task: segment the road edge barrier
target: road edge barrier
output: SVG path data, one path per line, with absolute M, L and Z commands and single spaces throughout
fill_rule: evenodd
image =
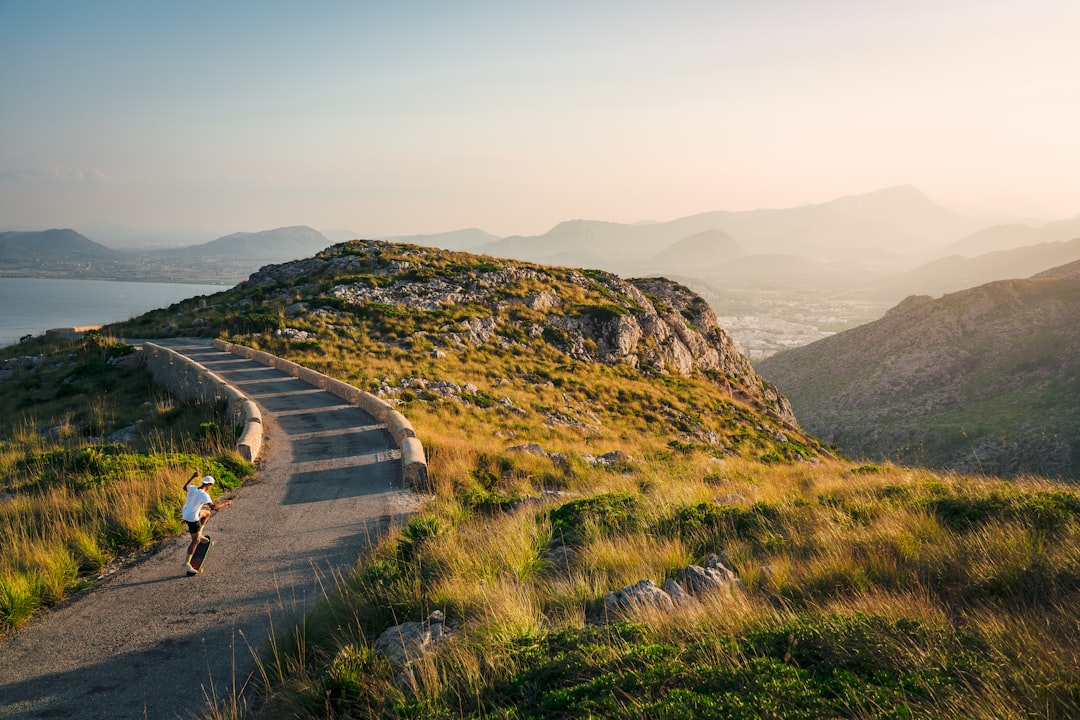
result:
M 152 342 L 143 342 L 144 363 L 155 383 L 164 386 L 181 399 L 191 399 L 210 404 L 225 400 L 228 404 L 228 414 L 232 420 L 243 426 L 237 442 L 237 451 L 247 462 L 256 462 L 261 451 L 263 439 L 262 418 L 257 405 L 238 389 L 201 364 L 171 349 Z
M 359 407 L 387 427 L 401 453 L 403 483 L 415 489 L 428 487 L 428 469 L 425 451 L 410 422 L 404 415 L 380 398 L 341 381 L 271 354 L 215 338 L 212 342 L 214 348 L 276 369 Z

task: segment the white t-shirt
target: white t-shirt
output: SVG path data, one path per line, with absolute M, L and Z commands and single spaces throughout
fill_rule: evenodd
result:
M 191 485 L 187 487 L 187 498 L 182 513 L 183 520 L 191 522 L 195 522 L 199 521 L 199 513 L 203 505 L 212 502 L 210 495 L 199 486 Z

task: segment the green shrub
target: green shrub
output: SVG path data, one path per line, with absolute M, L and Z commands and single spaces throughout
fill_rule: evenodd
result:
M 572 501 L 550 511 L 553 537 L 560 538 L 564 545 L 573 546 L 582 544 L 586 541 L 590 522 L 601 533 L 616 534 L 640 528 L 644 525 L 641 513 L 640 499 L 636 496 L 623 493 L 608 493 Z
M 931 498 L 925 502 L 928 509 L 936 515 L 942 524 L 957 530 L 969 530 L 982 526 L 991 521 L 1017 521 L 1028 527 L 1042 532 L 1057 533 L 1070 523 L 1080 520 L 1080 497 L 1065 491 L 1013 493 L 996 491 L 986 496 L 947 496 Z
M 10 574 L 0 578 L 0 627 L 13 628 L 17 627 L 28 619 L 40 606 L 40 594 L 26 576 L 19 574 Z
M 106 557 L 97 540 L 85 530 L 78 530 L 68 539 L 68 547 L 77 564 L 78 571 L 82 573 L 92 573 L 100 571 L 105 565 Z
M 438 537 L 444 530 L 443 524 L 437 517 L 431 516 L 413 517 L 402 530 L 398 546 L 398 556 L 404 562 L 410 562 L 416 559 L 419 554 L 423 544 L 430 539 Z

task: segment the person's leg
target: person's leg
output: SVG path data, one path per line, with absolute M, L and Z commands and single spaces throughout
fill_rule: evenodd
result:
M 201 538 L 201 533 L 198 529 L 189 533 L 192 539 L 186 554 L 185 567 L 189 567 L 192 558 Z
M 199 544 L 202 539 L 202 523 L 197 524 L 185 521 L 188 527 L 188 532 L 191 533 L 191 543 L 188 547 L 188 557 L 184 561 L 184 567 L 190 567 L 191 563 L 191 558 L 195 553 L 195 548 L 199 547 Z

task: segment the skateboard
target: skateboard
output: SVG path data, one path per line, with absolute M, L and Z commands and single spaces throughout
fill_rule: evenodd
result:
M 202 572 L 202 566 L 209 548 L 213 544 L 209 535 L 203 535 L 201 540 L 194 553 L 190 561 L 191 567 L 195 568 L 195 572 L 187 572 L 188 577 Z

